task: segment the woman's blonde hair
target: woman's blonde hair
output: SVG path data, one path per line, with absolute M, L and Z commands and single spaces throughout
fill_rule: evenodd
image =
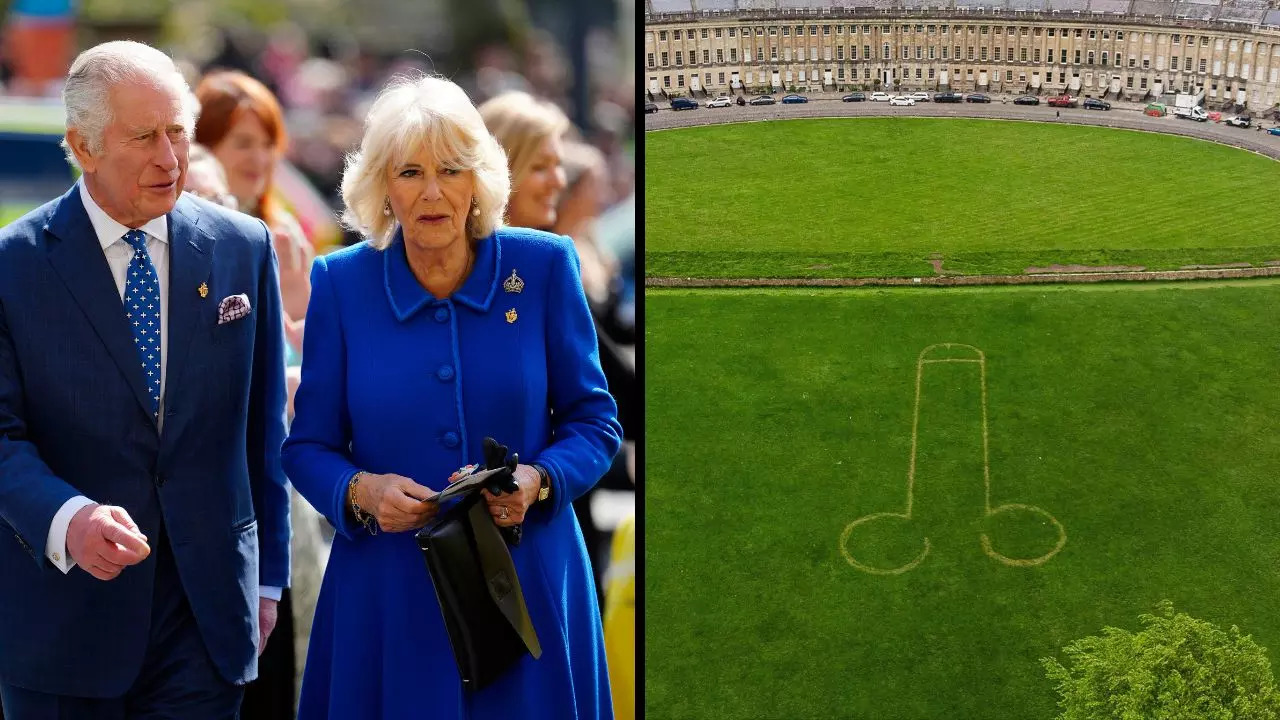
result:
M 497 96 L 480 105 L 480 113 L 488 129 L 506 151 L 509 161 L 512 187 L 518 187 L 534 161 L 539 147 L 547 138 L 564 136 L 573 126 L 559 107 L 550 102 L 538 99 L 526 92 L 512 91 Z
M 395 230 L 395 217 L 383 213 L 388 197 L 387 168 L 402 164 L 423 148 L 440 163 L 474 173 L 474 201 L 480 215 L 468 214 L 467 233 L 473 239 L 485 238 L 501 226 L 511 186 L 505 154 L 464 91 L 452 81 L 432 76 L 413 77 L 397 76 L 381 91 L 366 116 L 365 132 L 358 151 L 347 154 L 341 188 L 345 208 L 341 218 L 345 226 L 368 237 L 371 245 L 380 250 L 389 246 Z

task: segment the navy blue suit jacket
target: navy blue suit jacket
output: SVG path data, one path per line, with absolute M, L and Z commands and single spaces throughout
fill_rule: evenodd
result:
M 289 490 L 278 460 L 285 427 L 284 338 L 275 256 L 264 223 L 184 194 L 169 214 L 168 351 L 163 426 L 152 418 L 141 367 L 114 279 L 75 186 L 69 192 L 0 230 L 0 682 L 54 694 L 109 698 L 125 692 L 139 673 L 148 641 L 156 553 L 105 583 L 77 567 L 64 575 L 43 556 L 51 520 L 65 501 L 79 493 L 98 503 L 123 506 L 154 545 L 163 525 L 201 635 L 216 666 L 227 681 L 242 683 L 257 677 L 258 585 L 289 585 Z M 218 326 L 218 301 L 243 292 L 253 308 L 247 317 Z

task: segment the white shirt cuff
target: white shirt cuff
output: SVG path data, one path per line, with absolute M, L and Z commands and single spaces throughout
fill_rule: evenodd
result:
M 260 586 L 259 592 L 261 598 L 269 599 L 277 601 L 281 601 L 283 589 L 281 587 L 269 586 Z
M 53 518 L 47 538 L 45 555 L 56 568 L 66 575 L 76 564 L 67 552 L 66 543 L 70 521 L 79 510 L 95 502 L 84 496 L 76 496 L 66 501 Z

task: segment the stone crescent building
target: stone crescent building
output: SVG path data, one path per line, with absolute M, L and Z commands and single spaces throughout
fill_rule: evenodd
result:
M 1174 92 L 1200 95 L 1210 107 L 1241 106 L 1258 112 L 1274 108 L 1280 100 L 1280 11 L 1277 0 L 1021 0 L 947 0 L 646 0 L 644 44 L 641 61 L 649 97 L 797 90 L 807 92 L 840 92 L 852 89 L 983 91 L 997 93 L 1055 93 L 1140 100 Z

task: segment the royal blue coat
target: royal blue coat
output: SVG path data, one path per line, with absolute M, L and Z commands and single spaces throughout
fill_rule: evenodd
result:
M 510 718 L 591 719 L 612 717 L 600 617 L 587 551 L 571 503 L 599 480 L 619 448 L 621 431 L 599 362 L 596 338 L 571 241 L 539 231 L 507 228 L 477 242 L 473 270 L 460 290 L 447 299 L 435 299 L 418 283 L 408 264 L 401 235 L 383 252 L 363 243 L 315 260 L 304 344 L 302 382 L 295 398 L 296 415 L 283 450 L 284 468 L 299 492 L 337 527 L 316 610 L 301 694 L 299 719 Z M 401 474 L 437 491 L 446 488 L 448 475 L 465 464 L 482 461 L 482 439 L 490 435 L 519 453 L 521 463 L 541 463 L 551 474 L 552 500 L 533 506 L 525 517 L 523 543 L 510 549 L 543 654 L 538 661 L 528 656 L 483 691 L 463 690 L 432 584 L 413 532 L 369 534 L 347 514 L 348 479 L 357 471 Z M 520 292 L 507 288 L 513 274 L 524 284 Z

